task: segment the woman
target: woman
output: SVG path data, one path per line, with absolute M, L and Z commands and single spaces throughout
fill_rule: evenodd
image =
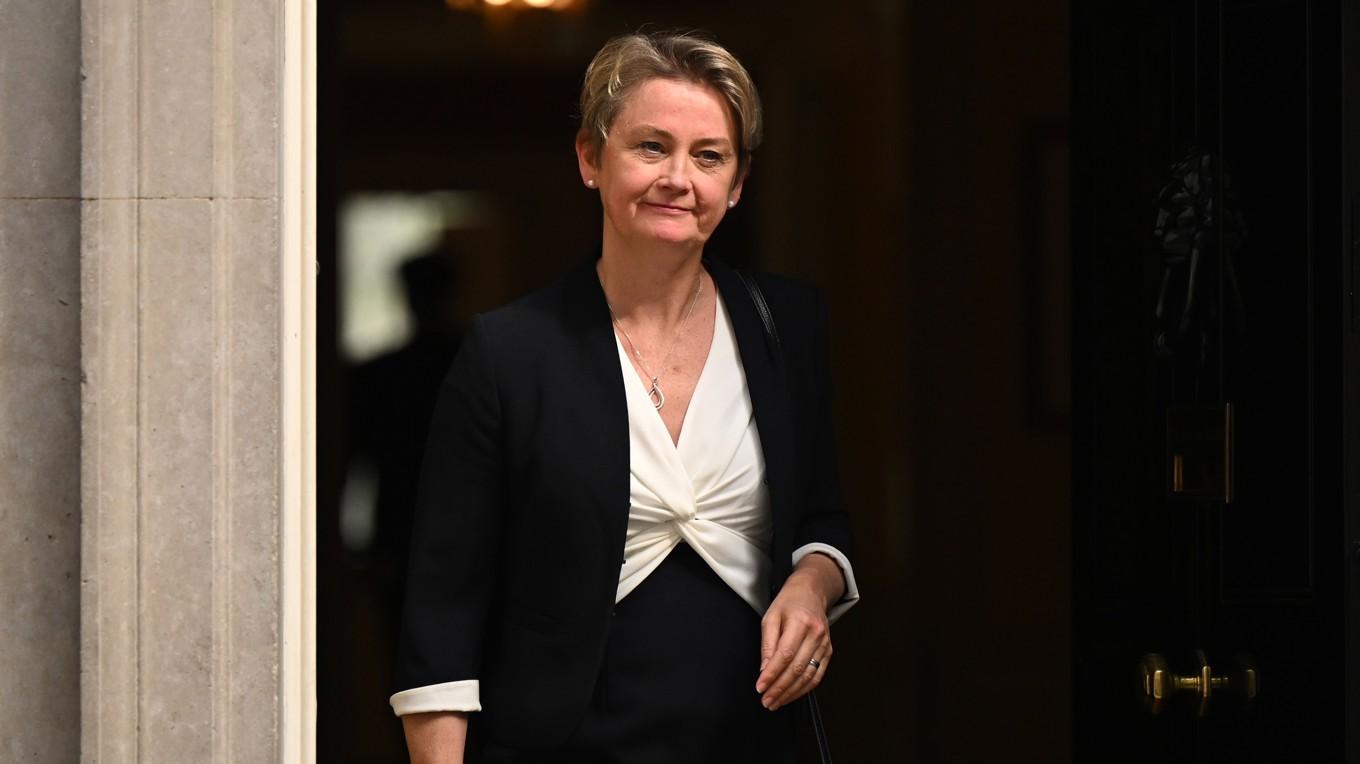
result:
M 814 290 L 772 276 L 754 279 L 768 308 L 759 309 L 741 274 L 703 257 L 704 243 L 739 197 L 760 133 L 760 102 L 747 72 L 726 49 L 692 35 L 616 37 L 601 49 L 586 72 L 576 147 L 583 184 L 599 194 L 603 211 L 603 250 L 596 264 L 473 322 L 440 396 L 422 474 L 394 709 L 402 717 L 413 762 L 490 762 L 791 762 L 793 755 L 793 702 L 821 682 L 832 657 L 828 623 L 858 598 L 848 558 L 849 533 L 836 486 L 823 306 Z

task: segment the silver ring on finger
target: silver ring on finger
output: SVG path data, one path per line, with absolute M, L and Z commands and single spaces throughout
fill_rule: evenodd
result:
M 817 670 L 821 668 L 821 663 L 817 658 L 813 658 L 809 660 L 809 665 L 812 669 Z

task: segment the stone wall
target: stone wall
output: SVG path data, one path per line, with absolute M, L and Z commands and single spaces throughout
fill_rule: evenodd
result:
M 282 3 L 274 0 L 164 0 L 152 11 L 135 0 L 86 0 L 84 5 L 85 133 L 83 157 L 84 441 L 83 757 L 90 762 L 173 761 L 262 762 L 279 759 L 281 620 L 280 538 L 281 230 L 280 128 Z
M 80 4 L 78 0 L 0 0 L 0 615 L 0 687 L 0 760 L 11 762 L 65 762 L 77 759 L 79 738 L 80 340 Z
M 311 262 L 309 155 L 311 0 L 0 0 L 0 529 L 0 678 L 0 762 L 239 762 L 306 761 L 310 758 L 309 510 L 309 305 Z

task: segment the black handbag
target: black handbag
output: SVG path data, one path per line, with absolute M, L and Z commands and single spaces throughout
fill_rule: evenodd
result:
M 736 273 L 749 293 L 764 326 L 767 348 L 776 362 L 776 366 L 782 366 L 782 346 L 772 312 L 758 283 L 742 271 L 737 269 Z M 814 689 L 805 696 L 821 764 L 832 764 L 832 760 L 828 738 Z

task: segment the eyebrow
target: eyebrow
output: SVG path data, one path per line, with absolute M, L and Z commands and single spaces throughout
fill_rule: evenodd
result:
M 628 132 L 631 134 L 642 132 L 655 134 L 668 140 L 675 141 L 675 136 L 668 131 L 654 125 L 647 123 L 639 123 L 631 128 Z M 731 148 L 732 142 L 727 137 L 706 137 L 695 141 L 695 146 L 717 145 Z

